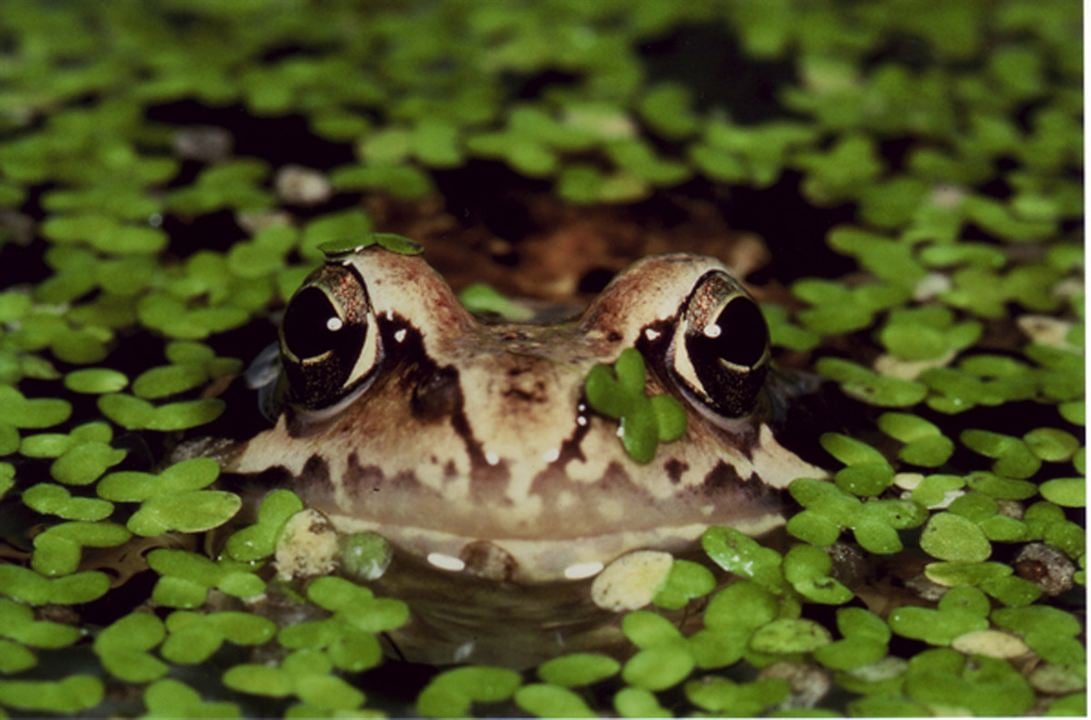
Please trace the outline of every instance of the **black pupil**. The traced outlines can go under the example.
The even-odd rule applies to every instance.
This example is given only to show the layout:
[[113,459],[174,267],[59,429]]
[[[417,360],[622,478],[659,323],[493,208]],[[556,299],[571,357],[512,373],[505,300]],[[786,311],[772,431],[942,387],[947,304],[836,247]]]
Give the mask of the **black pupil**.
[[708,338],[706,349],[722,359],[739,366],[752,367],[761,359],[768,343],[768,330],[762,314],[754,302],[744,297],[739,297],[730,301],[719,314],[715,322],[719,329],[719,334],[713,338]]
[[283,323],[285,343],[290,351],[298,358],[305,359],[319,356],[335,348],[342,322],[327,296],[316,287],[308,287],[303,289],[293,298],[286,311]]

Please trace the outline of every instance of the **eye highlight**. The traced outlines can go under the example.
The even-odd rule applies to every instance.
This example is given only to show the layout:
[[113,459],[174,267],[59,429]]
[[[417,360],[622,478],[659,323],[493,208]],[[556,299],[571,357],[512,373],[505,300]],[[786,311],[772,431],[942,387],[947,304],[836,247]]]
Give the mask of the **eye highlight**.
[[289,302],[280,330],[281,354],[288,382],[289,400],[294,404],[310,410],[324,409],[336,404],[373,377],[381,358],[380,339],[375,318],[364,283],[355,272],[344,266],[331,264],[319,269],[309,277]]
[[769,331],[758,306],[739,283],[724,272],[714,271],[703,276],[694,287],[680,314],[668,353],[668,366],[674,379],[686,395],[718,415],[728,418],[736,418],[748,414],[753,408],[765,378],[769,355]]

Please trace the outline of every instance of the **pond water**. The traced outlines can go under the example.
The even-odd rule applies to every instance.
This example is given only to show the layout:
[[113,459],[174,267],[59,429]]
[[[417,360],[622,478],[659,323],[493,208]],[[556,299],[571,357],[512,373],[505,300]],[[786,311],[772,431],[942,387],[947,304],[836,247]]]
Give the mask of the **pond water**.
[[[7,0],[0,7],[0,714],[97,716],[580,715],[1085,715],[1086,699],[1082,50],[1078,5],[1062,0],[824,2],[575,2],[175,0],[98,2]],[[625,273],[635,262],[681,252],[695,276]],[[384,495],[348,501],[350,481]],[[702,274],[723,264],[743,284]]]

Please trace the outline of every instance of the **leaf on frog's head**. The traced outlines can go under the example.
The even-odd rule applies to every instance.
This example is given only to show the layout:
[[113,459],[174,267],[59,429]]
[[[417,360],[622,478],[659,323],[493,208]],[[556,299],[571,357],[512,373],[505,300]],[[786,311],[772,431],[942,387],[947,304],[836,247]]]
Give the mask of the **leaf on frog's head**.
[[361,239],[348,239],[323,242],[318,247],[328,259],[337,259],[349,255],[359,253],[365,249],[376,245],[386,250],[405,255],[414,255],[423,253],[423,246],[403,236],[392,233],[372,233],[366,233]]

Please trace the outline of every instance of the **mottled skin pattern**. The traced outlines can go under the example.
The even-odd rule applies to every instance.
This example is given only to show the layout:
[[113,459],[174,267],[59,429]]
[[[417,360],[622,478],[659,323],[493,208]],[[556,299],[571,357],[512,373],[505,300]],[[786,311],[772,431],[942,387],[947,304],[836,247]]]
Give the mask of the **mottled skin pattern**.
[[[479,594],[492,587],[577,585],[565,579],[565,569],[580,563],[608,563],[631,549],[687,550],[709,524],[727,524],[757,535],[783,523],[776,491],[798,476],[824,474],[780,446],[759,413],[727,420],[695,407],[673,383],[665,365],[677,317],[698,281],[710,272],[727,270],[715,259],[684,254],[647,258],[616,278],[578,319],[555,325],[482,323],[464,310],[447,284],[419,257],[371,249],[336,260],[353,268],[365,284],[381,336],[380,365],[368,387],[335,415],[324,418],[289,407],[272,428],[229,453],[228,470],[242,474],[285,469],[308,505],[327,514],[340,531],[375,530],[387,537],[410,564],[450,578]],[[676,394],[689,416],[685,437],[660,447],[652,463],[641,465],[628,458],[617,436],[618,422],[595,415],[581,404],[584,379],[594,363],[614,361],[623,349],[636,345],[648,360],[648,391]],[[466,566],[458,571],[432,570],[424,560],[435,553],[460,559]],[[548,615],[544,609],[527,607],[527,616]]]

